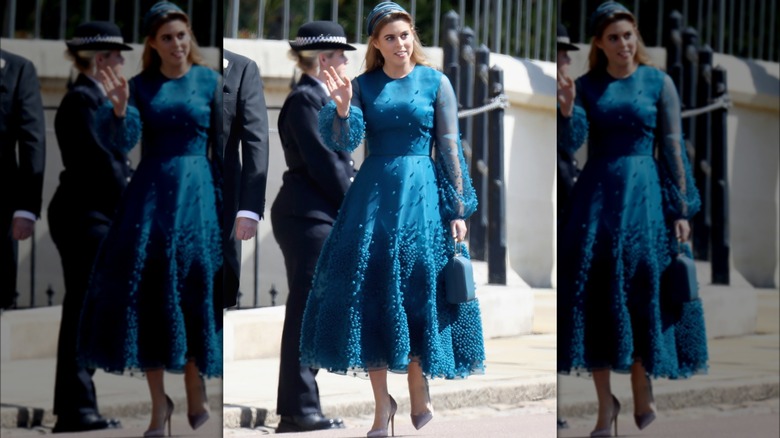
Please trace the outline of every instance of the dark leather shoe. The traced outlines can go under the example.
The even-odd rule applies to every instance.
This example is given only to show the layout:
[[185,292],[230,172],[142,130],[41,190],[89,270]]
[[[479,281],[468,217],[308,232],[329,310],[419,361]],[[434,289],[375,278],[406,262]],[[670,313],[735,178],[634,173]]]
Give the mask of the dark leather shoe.
[[344,428],[343,420],[339,418],[327,418],[318,413],[300,416],[282,416],[279,424],[276,430],[276,433],[300,432],[321,430],[330,429]]
[[122,428],[121,423],[118,419],[101,417],[97,412],[83,415],[70,417],[64,416],[60,416],[52,431],[53,433],[74,432],[108,429],[113,429]]

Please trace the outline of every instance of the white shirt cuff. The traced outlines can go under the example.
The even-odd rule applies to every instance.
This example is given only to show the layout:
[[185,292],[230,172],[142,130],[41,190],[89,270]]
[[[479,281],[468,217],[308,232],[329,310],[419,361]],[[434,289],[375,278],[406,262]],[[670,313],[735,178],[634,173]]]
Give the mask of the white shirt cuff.
[[259,223],[260,220],[260,216],[256,213],[251,211],[245,210],[239,210],[236,215],[236,218],[243,217],[252,219]]
[[33,221],[33,222],[37,220],[37,219],[36,215],[28,211],[20,210],[18,210],[14,212],[13,216],[14,218],[19,217],[25,218],[30,220]]

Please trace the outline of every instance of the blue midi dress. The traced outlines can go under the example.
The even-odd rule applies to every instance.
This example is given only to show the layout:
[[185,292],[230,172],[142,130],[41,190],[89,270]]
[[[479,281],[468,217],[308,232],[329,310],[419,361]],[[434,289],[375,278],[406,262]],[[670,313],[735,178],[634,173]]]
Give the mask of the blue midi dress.
[[433,68],[417,65],[406,77],[391,79],[380,69],[362,74],[353,81],[353,95],[349,117],[341,120],[332,101],[319,112],[320,132],[327,145],[335,150],[353,150],[360,144],[365,133],[366,157],[345,197],[335,223],[318,260],[303,320],[300,344],[301,364],[338,373],[364,376],[366,371],[387,367],[392,372],[406,372],[411,357],[419,357],[424,374],[429,377],[459,378],[484,371],[484,348],[479,304],[478,300],[463,304],[447,304],[444,294],[442,270],[454,250],[449,224],[452,219],[469,217],[476,210],[477,202],[460,143],[455,93],[447,77]]
[[635,359],[640,358],[650,376],[679,378],[706,371],[708,357],[702,304],[699,299],[672,310],[661,298],[661,275],[678,249],[673,227],[674,220],[691,218],[700,207],[699,193],[693,180],[682,134],[679,98],[671,78],[657,68],[641,65],[631,76],[621,79],[614,78],[605,71],[593,70],[576,80],[576,101],[572,118],[558,117],[558,140],[573,153],[587,139],[588,159],[571,194],[570,217],[559,232],[558,248],[558,372],[565,374],[609,368],[617,372],[628,372]]
[[121,201],[114,221],[97,257],[82,314],[79,338],[79,358],[86,366],[115,373],[134,372],[157,368],[180,373],[189,359],[194,359],[201,373],[209,377],[222,376],[222,345],[221,298],[214,295],[222,260],[221,228],[218,214],[221,205],[219,149],[216,118],[221,112],[219,94],[219,74],[208,68],[194,64],[182,78],[169,79],[157,71],[145,71],[130,80],[130,101],[125,119],[114,118],[110,102],[102,107],[100,124],[108,141],[124,148],[134,145],[142,133],[142,157]]

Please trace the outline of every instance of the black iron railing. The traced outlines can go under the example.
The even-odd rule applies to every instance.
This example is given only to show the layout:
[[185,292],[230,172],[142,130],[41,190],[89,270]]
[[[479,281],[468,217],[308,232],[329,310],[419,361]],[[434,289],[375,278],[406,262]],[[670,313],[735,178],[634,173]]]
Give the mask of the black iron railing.
[[[556,11],[553,0],[397,0],[415,19],[417,30],[425,46],[442,47],[443,43],[440,39],[444,16],[449,11],[455,11],[460,19],[461,26],[471,28],[478,43],[485,44],[491,52],[526,58],[551,61],[555,60],[555,31]],[[294,36],[298,27],[307,21],[318,20],[330,20],[339,22],[346,30],[351,43],[365,43],[367,39],[364,27],[365,17],[380,0],[224,0],[225,36],[231,38],[253,38],[288,40]]]
[[[637,19],[640,32],[646,45],[659,47],[665,45],[664,37],[668,34],[668,18],[671,12],[676,10],[680,13],[683,28],[689,27],[697,32],[699,44],[711,47],[714,52],[734,55],[743,58],[778,61],[778,54],[777,4],[776,0],[685,0],[675,1],[653,0],[626,0],[620,2],[630,9]],[[558,14],[574,42],[587,43],[590,39],[587,33],[587,18],[603,0],[558,0]]]

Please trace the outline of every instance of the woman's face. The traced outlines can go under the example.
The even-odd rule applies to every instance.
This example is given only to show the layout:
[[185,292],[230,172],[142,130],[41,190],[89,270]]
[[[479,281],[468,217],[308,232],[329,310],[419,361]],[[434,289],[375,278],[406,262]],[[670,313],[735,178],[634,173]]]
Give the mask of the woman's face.
[[343,76],[346,69],[346,65],[348,64],[348,59],[345,54],[343,49],[338,49],[328,54],[320,54],[320,66],[321,70],[330,71],[330,67],[334,68],[340,76]]
[[386,65],[397,67],[405,67],[410,64],[414,46],[414,35],[409,23],[402,19],[399,19],[388,23],[378,31],[378,37],[373,42],[373,46],[380,51]]
[[617,67],[625,67],[633,65],[636,53],[638,40],[636,29],[633,23],[624,19],[612,23],[607,26],[599,39],[596,40],[597,47],[603,51],[607,59],[610,66]]
[[154,38],[150,40],[151,47],[155,49],[161,58],[163,65],[174,67],[178,67],[188,62],[188,58],[191,45],[191,39],[188,27],[183,21],[177,19],[164,23],[158,30]]
[[109,68],[117,75],[121,74],[125,60],[120,51],[114,50],[115,51],[101,52],[95,55],[95,65],[98,71],[104,68]]

